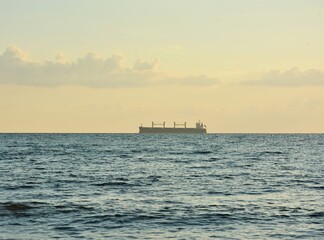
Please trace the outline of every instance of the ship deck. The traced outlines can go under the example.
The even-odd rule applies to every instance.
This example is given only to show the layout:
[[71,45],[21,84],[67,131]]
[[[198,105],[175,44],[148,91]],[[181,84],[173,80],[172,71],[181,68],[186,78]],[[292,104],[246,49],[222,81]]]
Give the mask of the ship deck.
[[147,127],[139,127],[139,133],[146,133],[161,134],[165,133],[170,134],[202,134],[207,133],[205,128],[165,128],[153,127],[155,128]]

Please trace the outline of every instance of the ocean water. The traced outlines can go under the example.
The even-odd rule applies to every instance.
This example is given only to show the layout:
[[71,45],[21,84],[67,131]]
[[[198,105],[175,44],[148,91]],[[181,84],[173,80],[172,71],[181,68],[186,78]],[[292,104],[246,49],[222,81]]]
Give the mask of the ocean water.
[[200,239],[324,239],[324,134],[235,134],[176,135],[103,134],[0,134],[0,239]]

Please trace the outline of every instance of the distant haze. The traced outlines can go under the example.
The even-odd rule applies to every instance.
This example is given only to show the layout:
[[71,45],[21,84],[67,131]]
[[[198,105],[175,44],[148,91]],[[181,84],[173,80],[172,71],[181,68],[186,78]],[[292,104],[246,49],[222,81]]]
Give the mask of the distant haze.
[[92,1],[64,0],[34,1],[2,0],[0,6],[0,132],[137,132],[140,124],[149,126],[151,121],[164,122],[171,127],[174,122],[185,122],[192,128],[199,119],[206,124],[208,132],[305,132],[324,133],[324,1],[319,0],[273,1],[247,0],[196,1],[192,0],[169,1],[133,0],[116,1],[104,0]]

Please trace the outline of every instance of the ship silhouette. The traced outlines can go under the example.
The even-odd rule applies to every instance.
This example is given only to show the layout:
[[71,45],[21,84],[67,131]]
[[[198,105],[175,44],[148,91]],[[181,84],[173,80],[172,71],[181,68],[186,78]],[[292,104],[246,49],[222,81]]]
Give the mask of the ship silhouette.
[[194,134],[206,134],[207,132],[206,125],[205,125],[201,122],[200,121],[196,123],[196,127],[194,128],[187,128],[187,126],[186,122],[180,124],[175,122],[173,123],[173,127],[166,127],[166,126],[165,122],[161,123],[154,123],[152,120],[152,124],[151,127],[145,127],[141,125],[139,128],[139,133],[144,134]]

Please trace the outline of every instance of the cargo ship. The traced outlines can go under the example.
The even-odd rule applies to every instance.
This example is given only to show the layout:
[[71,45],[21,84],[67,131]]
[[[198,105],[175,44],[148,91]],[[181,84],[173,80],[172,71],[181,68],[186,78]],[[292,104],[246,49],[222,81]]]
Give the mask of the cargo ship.
[[139,133],[142,134],[205,134],[207,133],[206,126],[200,121],[196,123],[196,127],[194,128],[187,128],[187,126],[186,122],[179,124],[175,122],[174,121],[173,127],[166,127],[166,126],[165,122],[161,123],[156,123],[152,122],[152,126],[150,127],[145,127],[141,125],[139,128]]

